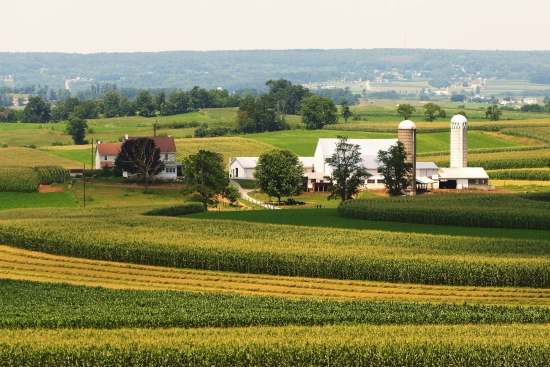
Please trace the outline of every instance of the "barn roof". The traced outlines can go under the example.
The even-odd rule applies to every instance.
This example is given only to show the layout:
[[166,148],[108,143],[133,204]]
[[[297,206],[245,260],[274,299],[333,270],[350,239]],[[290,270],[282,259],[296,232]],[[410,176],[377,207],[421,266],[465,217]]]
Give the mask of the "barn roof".
[[314,157],[299,157],[299,161],[301,162],[304,167],[313,167],[314,163]]
[[97,144],[97,152],[101,155],[118,155],[122,145],[122,143],[99,143],[101,144]]
[[258,157],[237,157],[230,163],[232,163],[236,161],[244,168],[255,168],[257,165]]
[[462,168],[439,168],[439,178],[442,179],[489,179],[489,177],[485,171],[482,167],[466,167]]
[[417,160],[416,165],[416,169],[438,169],[438,166],[433,162],[418,162]]
[[133,140],[141,138],[145,138],[153,140],[155,143],[156,148],[159,148],[162,153],[173,153],[177,152],[177,150],[175,142],[173,137],[171,136],[165,136],[163,137],[125,137],[124,140],[125,141],[129,140]]

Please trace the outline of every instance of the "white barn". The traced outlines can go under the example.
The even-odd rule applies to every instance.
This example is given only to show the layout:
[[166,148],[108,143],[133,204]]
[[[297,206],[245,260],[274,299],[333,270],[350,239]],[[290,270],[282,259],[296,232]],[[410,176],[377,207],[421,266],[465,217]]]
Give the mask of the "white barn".
[[[339,140],[335,138],[331,139],[325,138],[319,138],[314,157],[298,157],[304,168],[304,183],[309,191],[325,191],[332,185],[331,178],[333,169],[330,165],[326,163],[326,159],[332,157]],[[385,188],[384,179],[378,172],[379,165],[377,161],[377,155],[379,150],[388,150],[391,145],[395,145],[399,139],[347,139],[349,144],[359,145],[361,154],[362,164],[371,175],[365,183],[365,188],[380,189]],[[258,157],[236,157],[230,163],[230,167],[229,172],[230,178],[249,179],[254,179],[253,174],[257,165]],[[428,176],[428,174],[437,176],[437,165],[430,163],[424,167],[422,164],[419,171],[423,174],[416,176]],[[433,183],[429,178],[428,183]]]

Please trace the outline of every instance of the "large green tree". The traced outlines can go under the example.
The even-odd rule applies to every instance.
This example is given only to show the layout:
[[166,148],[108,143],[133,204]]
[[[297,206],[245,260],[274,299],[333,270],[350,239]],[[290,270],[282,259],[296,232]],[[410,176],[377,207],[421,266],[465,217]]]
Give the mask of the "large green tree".
[[119,115],[119,106],[120,96],[118,92],[114,90],[110,90],[105,94],[103,104],[103,109],[105,118],[110,118],[115,117]]
[[384,176],[385,183],[387,191],[390,196],[397,196],[405,194],[407,187],[413,184],[411,175],[413,167],[412,163],[406,162],[407,154],[405,147],[402,142],[398,141],[396,145],[391,145],[387,151],[380,150],[377,155],[377,159],[380,165],[377,171]]
[[408,120],[413,114],[416,110],[415,107],[409,104],[399,104],[399,106],[397,108],[397,114],[401,116],[406,120]]
[[[237,119],[237,123],[243,132],[260,132],[284,130],[289,128],[288,125],[281,120],[277,118],[277,112],[275,108],[275,98],[270,93],[256,98],[248,94],[240,103]],[[240,112],[247,112],[244,114]]]
[[351,199],[359,192],[359,188],[364,182],[364,180],[371,176],[366,170],[362,164],[360,146],[348,143],[348,139],[345,137],[338,136],[339,141],[336,145],[336,149],[331,157],[325,160],[333,169],[331,177],[333,184],[328,200],[340,198],[342,202]]
[[81,145],[89,143],[84,139],[85,137],[86,130],[88,127],[87,121],[83,118],[86,116],[86,112],[82,106],[78,106],[74,108],[74,112],[69,114],[66,127],[66,132],[72,137],[75,144]]
[[429,102],[431,103],[426,103],[423,107],[424,110],[425,120],[431,122],[438,118],[442,118],[446,117],[446,112],[439,105]]
[[490,119],[492,121],[497,121],[500,119],[502,112],[500,108],[496,105],[491,106],[487,107],[485,114],[486,114],[486,118]]
[[205,150],[201,150],[196,154],[191,155],[184,160],[185,170],[184,174],[185,178],[185,184],[181,192],[188,195],[192,195],[193,199],[200,202],[205,206],[217,204],[219,196],[224,194],[229,184],[228,174],[224,169],[225,166],[222,154]]
[[144,191],[148,193],[149,184],[157,174],[161,172],[164,166],[161,159],[160,149],[156,147],[154,140],[146,138],[139,138],[125,141],[122,145],[121,149],[114,162],[115,169],[120,172],[124,171],[137,177],[138,182],[143,182],[144,186]]
[[281,196],[290,196],[299,194],[302,188],[301,184],[304,171],[303,167],[297,156],[289,150],[281,150],[275,149],[270,151],[262,153],[259,158],[257,166],[254,173],[254,177],[256,185],[261,191],[266,193],[270,196],[277,197],[279,203],[281,200]]
[[325,125],[337,123],[338,118],[337,109],[332,100],[328,98],[314,96],[305,100],[303,104],[301,113],[302,117],[302,121],[306,126],[306,128],[311,130],[316,129],[320,129]]
[[279,115],[280,119],[284,122],[287,114],[299,114],[301,107],[301,102],[306,98],[312,96],[312,93],[306,88],[300,85],[294,85],[288,80],[282,78],[277,80],[269,80],[265,83],[269,88],[269,93],[274,97],[276,109]]
[[138,95],[135,102],[135,106],[139,116],[149,117],[155,115],[155,106],[153,102],[153,98],[149,92],[143,89]]
[[348,103],[347,99],[342,99],[340,103],[340,112],[346,123],[348,119],[352,114],[348,105]]
[[23,113],[23,122],[34,123],[43,123],[47,122],[51,120],[51,108],[50,104],[46,103],[38,96],[35,96],[30,98],[28,103],[25,107]]

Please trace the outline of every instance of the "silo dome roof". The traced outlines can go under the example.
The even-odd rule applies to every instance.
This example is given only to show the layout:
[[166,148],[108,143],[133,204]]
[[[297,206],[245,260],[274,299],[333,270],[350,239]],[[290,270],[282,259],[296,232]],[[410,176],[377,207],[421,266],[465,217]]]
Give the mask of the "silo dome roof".
[[464,116],[460,114],[459,114],[452,116],[451,122],[458,123],[467,123],[467,118]]
[[399,124],[398,129],[405,129],[409,130],[416,129],[416,127],[414,123],[412,121],[408,120],[404,120]]

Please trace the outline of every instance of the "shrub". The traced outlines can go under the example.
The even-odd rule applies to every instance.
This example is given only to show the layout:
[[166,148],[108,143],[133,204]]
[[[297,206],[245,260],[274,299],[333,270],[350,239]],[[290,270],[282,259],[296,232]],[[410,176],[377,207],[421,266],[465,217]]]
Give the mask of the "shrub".
[[196,213],[200,213],[205,211],[205,207],[200,203],[187,203],[187,204],[155,209],[143,213],[144,215],[153,216],[177,216]]

